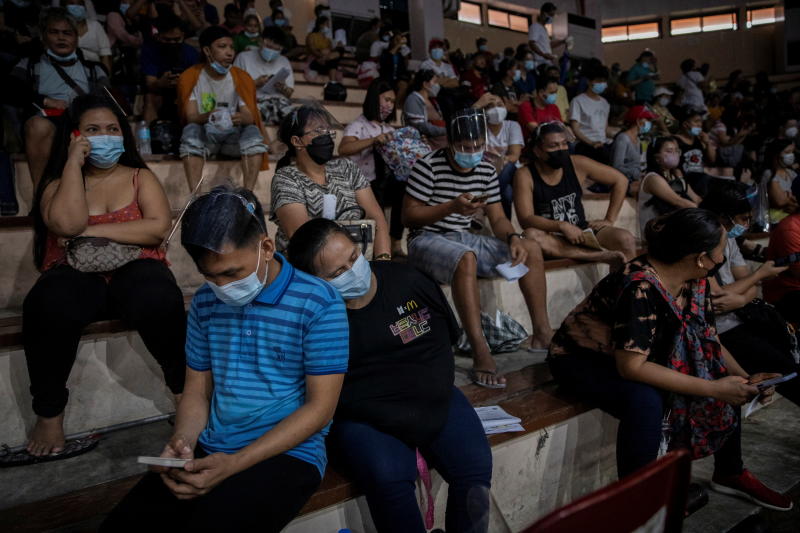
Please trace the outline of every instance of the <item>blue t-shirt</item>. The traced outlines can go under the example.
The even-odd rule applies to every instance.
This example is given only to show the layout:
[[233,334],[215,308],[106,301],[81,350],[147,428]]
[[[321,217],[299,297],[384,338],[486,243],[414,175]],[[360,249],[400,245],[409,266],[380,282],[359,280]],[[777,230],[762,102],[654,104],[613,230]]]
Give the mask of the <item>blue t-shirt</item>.
[[[349,328],[344,304],[338,292],[323,280],[294,269],[280,254],[276,254],[282,268],[276,279],[259,294],[251,304],[236,308],[222,303],[206,284],[194,296],[189,313],[186,348],[188,366],[197,371],[211,371],[214,385],[208,422],[198,441],[207,453],[234,453],[258,439],[305,403],[306,375],[346,374],[349,350]],[[315,465],[323,476],[326,463],[325,439],[330,425],[285,453]]]
[[636,101],[642,101],[649,102],[653,100],[653,96],[655,89],[655,82],[648,76],[651,72],[649,68],[644,66],[640,62],[636,62],[628,72],[627,81],[635,81],[643,78],[645,80],[633,87]]

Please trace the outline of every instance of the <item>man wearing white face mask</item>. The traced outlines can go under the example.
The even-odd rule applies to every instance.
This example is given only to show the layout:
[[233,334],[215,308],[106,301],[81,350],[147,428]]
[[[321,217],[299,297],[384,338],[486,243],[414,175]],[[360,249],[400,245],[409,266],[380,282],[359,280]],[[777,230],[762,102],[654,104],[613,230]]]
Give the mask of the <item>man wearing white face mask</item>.
[[291,98],[295,84],[293,69],[289,60],[282,52],[286,45],[286,38],[284,33],[280,28],[273,26],[268,26],[262,32],[261,36],[262,40],[261,47],[257,50],[250,50],[239,53],[233,63],[237,67],[247,72],[253,79],[257,89],[265,85],[270,78],[285,69],[288,73],[286,79],[275,87],[278,92],[286,97]]
[[320,279],[295,269],[278,252],[266,232],[263,211],[256,197],[249,190],[218,187],[189,205],[182,222],[181,242],[208,283],[196,292],[189,312],[186,351],[186,384],[176,418],[174,432],[160,456],[189,461],[181,468],[156,468],[142,479],[104,522],[102,531],[141,530],[155,525],[176,530],[281,531],[296,515],[321,482],[327,462],[324,442],[337,403],[348,361],[349,335],[344,303],[335,289]]
[[542,64],[555,64],[558,60],[557,56],[552,53],[552,47],[563,45],[567,40],[551,39],[545,26],[552,23],[557,10],[556,6],[550,2],[546,2],[540,9],[539,14],[535,21],[529,26],[528,39],[530,48],[534,55],[534,60],[537,67]]
[[[500,205],[500,188],[494,167],[483,160],[487,137],[484,111],[470,108],[459,111],[447,122],[448,147],[430,153],[417,161],[408,180],[403,209],[403,221],[412,231],[408,247],[409,262],[441,283],[451,285],[457,310],[473,352],[473,368],[470,373],[471,380],[480,387],[505,388],[505,379],[497,375],[495,363],[480,325],[480,301],[477,278],[498,276],[497,266],[508,263],[515,267],[522,265],[518,284],[527,303],[533,328],[530,349],[545,351],[552,337],[552,331],[547,317],[546,286],[541,248],[533,241],[524,239],[517,233]],[[473,216],[481,209],[486,215],[495,236],[476,235],[469,232]]]

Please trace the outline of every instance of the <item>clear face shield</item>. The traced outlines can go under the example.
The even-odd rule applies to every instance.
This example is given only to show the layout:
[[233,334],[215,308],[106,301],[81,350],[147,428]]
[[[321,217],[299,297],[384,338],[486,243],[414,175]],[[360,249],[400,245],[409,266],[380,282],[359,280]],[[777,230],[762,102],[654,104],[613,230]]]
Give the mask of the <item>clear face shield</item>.
[[233,249],[232,243],[241,242],[252,220],[255,220],[266,235],[266,230],[261,220],[257,217],[255,204],[243,196],[232,191],[213,191],[200,197],[187,208],[187,213],[191,213],[192,209],[201,209],[206,216],[191,216],[183,218],[181,229],[181,241],[183,245],[193,245],[220,254],[230,253]]
[[450,146],[453,152],[453,159],[460,168],[470,169],[474,168],[482,161],[487,144],[487,127],[486,118],[483,110],[470,108],[458,112],[450,121],[448,131]]

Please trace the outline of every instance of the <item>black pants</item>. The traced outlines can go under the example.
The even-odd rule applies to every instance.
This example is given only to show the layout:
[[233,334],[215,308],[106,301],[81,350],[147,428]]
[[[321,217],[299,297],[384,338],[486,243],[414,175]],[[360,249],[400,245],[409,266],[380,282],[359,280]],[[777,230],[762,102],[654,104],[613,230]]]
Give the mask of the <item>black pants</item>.
[[402,222],[402,206],[406,188],[406,183],[395,179],[391,175],[384,178],[379,178],[372,181],[372,189],[381,206],[391,208],[389,233],[391,238],[398,240],[403,239],[404,226]]
[[[318,487],[321,481],[319,472],[314,465],[286,454],[282,454],[268,459],[226,479],[206,494],[190,500],[178,500],[164,483],[159,474],[149,472],[113,510],[100,527],[101,532],[141,531],[193,532],[198,531],[233,532],[256,531],[263,533],[278,533],[296,516]],[[197,455],[206,455],[200,450]]]
[[[617,371],[613,358],[602,354],[553,355],[548,360],[554,378],[570,393],[619,419],[617,446],[617,466],[619,478],[623,478],[657,458],[662,432],[665,392],[643,383],[622,378]],[[742,473],[741,444],[741,425],[740,420],[734,432],[730,435],[721,448],[714,454],[715,472],[721,476],[738,475]],[[738,418],[740,413],[736,407]]]
[[169,268],[161,262],[151,259],[140,259],[127,264],[113,273],[108,282],[102,275],[83,273],[66,265],[58,266],[42,274],[26,297],[23,309],[23,334],[25,354],[31,385],[34,412],[41,417],[52,417],[61,413],[67,404],[68,394],[66,383],[75,360],[83,329],[92,322],[119,317],[132,328],[138,331],[146,347],[162,367],[167,386],[175,393],[182,393],[185,374],[185,351],[186,317],[182,294]]
[[[794,372],[800,372],[800,366],[795,363],[791,355],[782,351],[772,343],[755,328],[745,323],[734,328],[720,335],[720,341],[731,353],[740,365],[750,374],[765,372],[787,374]],[[794,403],[800,405],[800,378],[779,385],[776,389],[779,393]]]
[[610,165],[610,161],[608,145],[604,145],[599,148],[596,148],[581,141],[576,144],[575,153],[589,158],[606,165]]

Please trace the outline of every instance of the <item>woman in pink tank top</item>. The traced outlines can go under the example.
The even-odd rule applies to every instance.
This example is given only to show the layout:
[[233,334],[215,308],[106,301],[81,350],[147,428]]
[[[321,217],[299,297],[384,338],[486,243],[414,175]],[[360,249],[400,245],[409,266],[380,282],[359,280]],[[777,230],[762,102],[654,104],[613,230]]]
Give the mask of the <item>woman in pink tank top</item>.
[[[185,368],[184,348],[186,321],[183,295],[168,267],[162,243],[171,225],[171,209],[164,190],[156,177],[147,167],[137,151],[131,129],[115,102],[103,96],[85,95],[74,100],[61,130],[56,133],[47,167],[35,197],[33,214],[35,222],[34,262],[42,274],[26,297],[23,312],[24,345],[37,421],[29,437],[26,458],[17,458],[19,463],[58,459],[75,455],[93,447],[96,442],[64,439],[63,423],[68,394],[66,384],[85,326],[98,320],[121,319],[131,328],[138,331],[145,345],[161,366],[166,383],[178,399],[182,391]],[[114,242],[142,247],[138,258],[112,271],[99,274],[80,271],[67,264],[64,244],[71,239],[80,236],[104,238]]]

